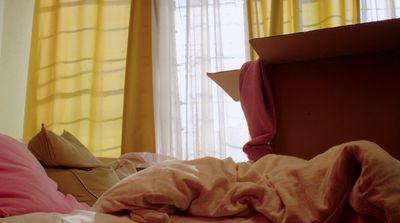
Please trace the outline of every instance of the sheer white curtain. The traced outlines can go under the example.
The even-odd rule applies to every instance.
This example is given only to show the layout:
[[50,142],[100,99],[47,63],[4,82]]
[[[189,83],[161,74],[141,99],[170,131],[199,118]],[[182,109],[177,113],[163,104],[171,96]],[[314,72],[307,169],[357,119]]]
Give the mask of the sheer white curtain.
[[246,51],[247,41],[245,37],[245,13],[244,0],[153,0],[153,73],[154,85],[157,152],[183,159],[190,159],[205,156],[212,156],[222,158],[230,156],[239,161],[247,159],[241,149],[243,145],[249,138],[246,123],[239,103],[232,100],[214,83],[206,76],[206,72],[240,68],[246,60]]
[[395,18],[399,18],[400,16],[400,0],[360,0],[360,8],[361,22],[366,22],[382,20]]

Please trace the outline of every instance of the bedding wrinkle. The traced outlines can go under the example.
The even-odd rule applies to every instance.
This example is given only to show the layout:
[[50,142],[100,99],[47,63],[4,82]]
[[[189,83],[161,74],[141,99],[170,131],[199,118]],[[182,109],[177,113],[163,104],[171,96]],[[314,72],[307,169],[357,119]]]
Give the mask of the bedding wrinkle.
[[391,223],[400,222],[400,163],[392,157],[376,144],[365,141],[356,141],[335,146],[310,160],[306,160],[289,156],[270,154],[253,163],[236,163],[229,159],[222,160],[209,157],[186,161],[167,161],[127,177],[102,195],[93,207],[97,212],[114,213],[123,210],[130,210],[129,217],[138,222],[212,222],[255,223],[259,222],[290,223],[296,222],[303,223],[316,222],[333,223],[340,222],[343,214],[349,208],[359,213],[354,219],[376,219]]
[[[389,155],[386,151],[376,154],[374,153],[374,149],[377,145],[375,143],[364,141],[363,143],[367,149],[363,149],[356,145],[351,146],[353,154],[361,165],[361,177],[356,182],[350,197],[350,203],[356,211],[369,215],[373,215],[381,219],[386,219],[386,221],[391,223],[400,222],[400,195],[399,190],[400,186],[400,162]],[[367,159],[373,155],[376,159]],[[379,160],[385,160],[385,162],[379,162]]]

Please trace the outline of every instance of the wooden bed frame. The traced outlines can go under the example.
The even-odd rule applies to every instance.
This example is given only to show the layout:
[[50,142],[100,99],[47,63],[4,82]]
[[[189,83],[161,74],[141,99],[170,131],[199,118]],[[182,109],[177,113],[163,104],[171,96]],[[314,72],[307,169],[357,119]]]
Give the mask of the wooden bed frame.
[[[386,150],[393,156],[400,160],[400,19],[345,26],[300,33],[249,40],[252,46],[263,60],[271,85],[277,116],[277,134],[272,143],[275,153],[295,156],[308,159],[335,145],[354,140],[368,140],[376,143]],[[234,98],[238,98],[238,71],[218,72],[209,75]]]

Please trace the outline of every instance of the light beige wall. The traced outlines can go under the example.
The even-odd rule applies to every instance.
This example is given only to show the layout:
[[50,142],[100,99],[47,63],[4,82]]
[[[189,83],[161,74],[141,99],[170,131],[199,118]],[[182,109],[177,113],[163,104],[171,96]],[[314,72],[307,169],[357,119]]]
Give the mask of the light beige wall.
[[0,0],[0,133],[12,136],[16,138],[22,138],[23,130],[24,111],[26,88],[26,83],[29,59],[31,33],[34,3],[34,0]]

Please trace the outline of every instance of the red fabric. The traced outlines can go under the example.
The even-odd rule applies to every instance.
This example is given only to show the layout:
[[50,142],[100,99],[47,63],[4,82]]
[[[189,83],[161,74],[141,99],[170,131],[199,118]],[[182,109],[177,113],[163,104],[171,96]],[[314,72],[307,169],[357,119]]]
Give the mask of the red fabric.
[[258,58],[258,60],[245,63],[241,68],[239,85],[240,93],[240,102],[246,118],[251,138],[251,140],[244,145],[243,150],[247,155],[250,160],[256,161],[263,156],[272,152],[272,149],[270,143],[274,137],[276,132],[276,118],[272,94],[270,88],[268,78],[267,78],[262,60]]

